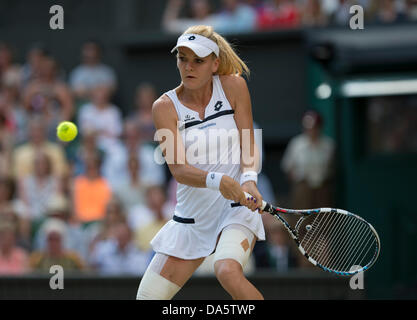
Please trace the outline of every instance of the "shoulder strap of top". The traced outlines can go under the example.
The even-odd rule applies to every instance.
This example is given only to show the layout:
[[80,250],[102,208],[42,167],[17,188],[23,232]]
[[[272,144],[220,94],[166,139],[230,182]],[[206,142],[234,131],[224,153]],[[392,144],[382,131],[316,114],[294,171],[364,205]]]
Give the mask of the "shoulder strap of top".
[[228,102],[227,96],[226,95],[223,89],[221,81],[219,75],[214,75],[213,78],[213,87],[215,90],[215,91],[219,97],[219,98],[223,99],[223,100]]
[[180,103],[178,99],[177,95],[175,91],[175,89],[174,89],[165,93],[171,100],[173,103],[177,113],[179,121],[180,120],[182,119],[180,109]]

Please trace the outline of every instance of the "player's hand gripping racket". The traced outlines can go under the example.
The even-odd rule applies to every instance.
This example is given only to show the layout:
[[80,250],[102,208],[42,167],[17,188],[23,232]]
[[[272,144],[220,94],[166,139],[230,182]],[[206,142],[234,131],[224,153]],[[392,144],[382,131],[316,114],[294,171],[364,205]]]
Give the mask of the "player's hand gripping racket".
[[[263,201],[261,209],[271,214],[282,223],[295,241],[299,250],[310,262],[326,271],[339,275],[348,276],[367,270],[374,264],[378,257],[380,250],[380,239],[374,227],[362,218],[345,210],[329,208],[324,208],[301,210],[294,210],[275,207],[268,203]],[[280,215],[283,214],[288,214],[301,216],[294,228]],[[231,207],[240,206],[240,203],[233,203]],[[248,198],[253,197],[245,192],[245,196]]]

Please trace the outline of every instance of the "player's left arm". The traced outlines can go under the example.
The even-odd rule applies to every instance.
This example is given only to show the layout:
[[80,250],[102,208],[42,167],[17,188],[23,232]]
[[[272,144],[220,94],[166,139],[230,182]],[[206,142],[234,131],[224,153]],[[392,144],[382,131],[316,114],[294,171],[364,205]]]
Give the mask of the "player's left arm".
[[[255,142],[251,100],[249,90],[244,77],[231,75],[229,76],[222,76],[221,79],[224,90],[229,102],[234,110],[234,116],[237,128],[239,130],[241,151],[241,170],[242,172],[252,171],[259,172],[260,164],[260,158],[259,149]],[[254,181],[247,181],[241,186],[245,191],[254,196],[254,200],[252,210],[259,208],[263,200]]]

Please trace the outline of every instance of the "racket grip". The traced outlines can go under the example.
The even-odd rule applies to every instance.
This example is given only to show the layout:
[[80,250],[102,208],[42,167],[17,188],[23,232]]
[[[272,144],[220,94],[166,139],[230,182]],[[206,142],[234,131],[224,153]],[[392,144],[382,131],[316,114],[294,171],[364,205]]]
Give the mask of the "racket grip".
[[[267,205],[267,201],[266,203],[263,199],[262,204],[260,209],[263,211]],[[243,206],[239,203],[233,203],[232,202],[231,207]],[[246,198],[250,198],[253,196],[246,192],[244,192]]]

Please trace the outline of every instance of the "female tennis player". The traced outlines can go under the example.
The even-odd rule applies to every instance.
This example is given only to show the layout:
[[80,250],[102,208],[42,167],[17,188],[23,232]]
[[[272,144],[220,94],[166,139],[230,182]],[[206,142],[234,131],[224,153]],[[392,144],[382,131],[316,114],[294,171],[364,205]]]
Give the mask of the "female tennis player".
[[[264,229],[260,213],[255,212],[262,202],[262,197],[256,187],[259,162],[259,153],[254,141],[254,135],[250,96],[245,80],[241,75],[249,73],[249,69],[234,51],[225,39],[208,26],[194,26],[187,29],[178,39],[177,44],[171,52],[177,51],[177,65],[181,78],[181,85],[163,94],[153,105],[153,118],[157,130],[167,129],[174,134],[175,154],[173,162],[168,160],[168,147],[163,153],[173,176],[178,181],[177,202],[173,219],[167,222],[151,242],[155,254],[140,283],[136,299],[168,300],[172,298],[186,282],[207,256],[214,254],[214,269],[217,278],[225,290],[235,299],[263,299],[262,294],[244,277],[243,268],[248,260],[256,241],[265,239]],[[191,164],[188,149],[192,147],[192,142],[186,136],[192,131],[209,138],[209,130],[220,129],[227,133],[236,132],[237,139],[231,139],[232,143],[218,145],[207,139],[203,154],[198,156],[200,160],[206,156],[211,160],[214,154],[219,157],[218,161],[199,162]],[[231,208],[231,202],[239,202],[245,206]],[[237,161],[230,161],[230,157],[237,151]],[[254,198],[245,198],[244,191],[248,192]],[[245,130],[249,135],[250,139],[245,139]]]

